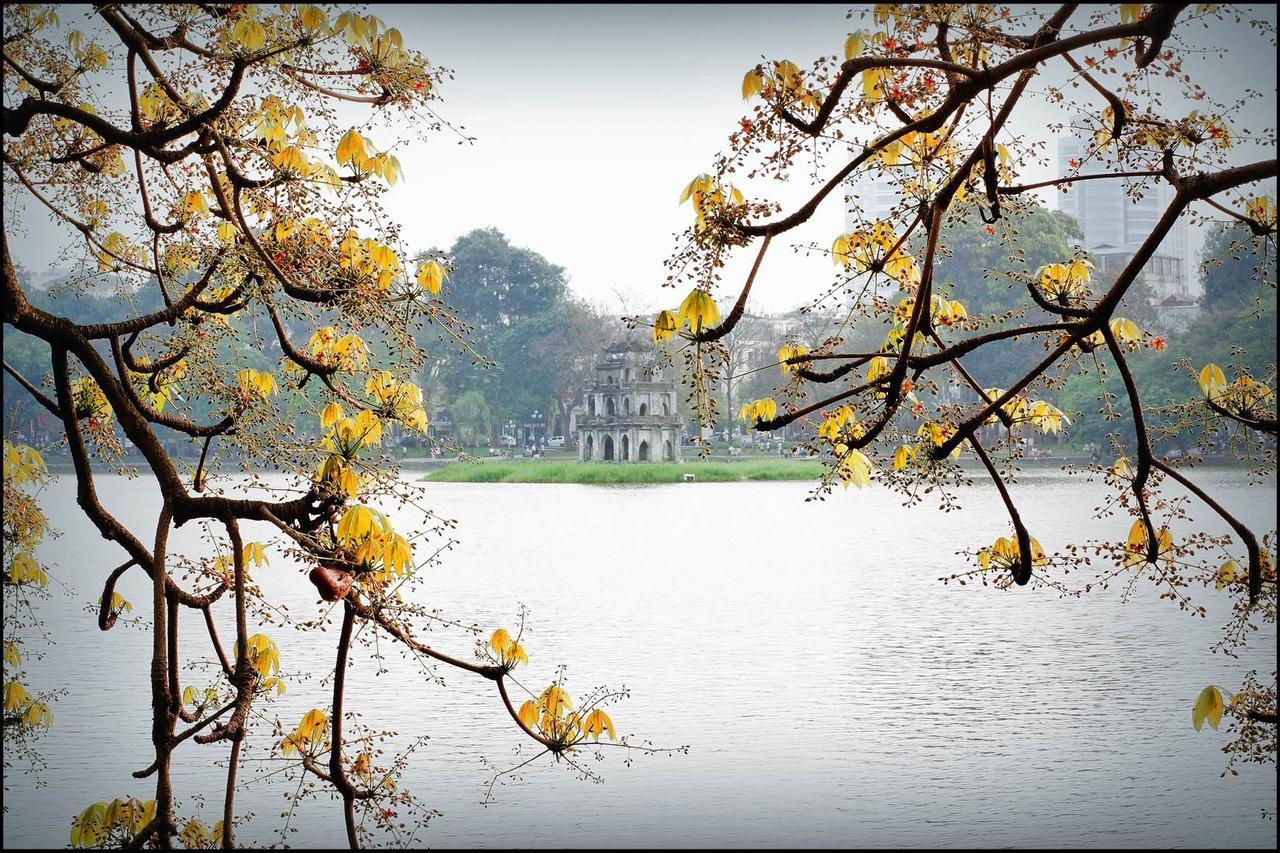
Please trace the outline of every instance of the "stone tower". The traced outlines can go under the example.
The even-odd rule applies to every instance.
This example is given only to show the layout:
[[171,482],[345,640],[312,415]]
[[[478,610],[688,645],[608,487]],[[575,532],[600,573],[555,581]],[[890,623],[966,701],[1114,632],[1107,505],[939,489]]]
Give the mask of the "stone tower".
[[577,421],[580,458],[584,461],[677,461],[681,459],[682,426],[677,411],[677,388],[674,381],[668,381],[654,361],[651,347],[637,340],[628,339],[605,346],[603,359],[597,364],[595,382],[586,388],[584,410]]

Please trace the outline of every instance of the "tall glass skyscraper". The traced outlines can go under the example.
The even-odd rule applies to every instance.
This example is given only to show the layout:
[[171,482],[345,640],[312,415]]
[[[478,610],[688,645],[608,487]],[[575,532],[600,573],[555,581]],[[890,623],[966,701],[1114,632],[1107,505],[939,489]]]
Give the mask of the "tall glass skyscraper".
[[[1164,181],[1149,179],[1144,185],[1140,179],[1078,181],[1056,191],[1058,209],[1077,220],[1082,232],[1081,246],[1094,265],[1095,285],[1105,289],[1128,264],[1148,236],[1173,198],[1173,189]],[[1187,224],[1179,219],[1144,267],[1140,278],[1150,289],[1150,297],[1165,328],[1182,328],[1198,310],[1200,290],[1189,253]],[[901,185],[864,170],[845,183],[847,229],[896,215],[898,225],[909,217],[909,205],[903,202]],[[1115,166],[1093,152],[1088,162],[1077,168],[1088,150],[1085,142],[1074,136],[1062,136],[1058,145],[1058,176],[1097,173]],[[1082,117],[1075,125],[1086,126],[1088,121]]]
[[[1100,277],[1112,279],[1125,267],[1150,233],[1173,197],[1173,189],[1163,181],[1149,179],[1136,196],[1141,179],[1080,181],[1059,190],[1058,205],[1060,210],[1076,219],[1083,234],[1082,248],[1088,252]],[[1143,269],[1142,278],[1151,287],[1155,304],[1171,307],[1194,304],[1200,295],[1189,274],[1187,227],[1183,220],[1178,221]],[[1062,136],[1058,146],[1058,176],[1096,173],[1110,166],[1093,153],[1089,164],[1076,168],[1083,158],[1084,145],[1078,137]]]

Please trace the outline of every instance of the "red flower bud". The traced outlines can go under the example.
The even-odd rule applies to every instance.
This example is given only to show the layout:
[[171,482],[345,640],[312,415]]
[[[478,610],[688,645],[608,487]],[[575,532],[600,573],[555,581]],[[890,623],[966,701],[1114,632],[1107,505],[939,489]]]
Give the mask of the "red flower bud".
[[310,571],[309,578],[316,587],[322,599],[332,602],[337,601],[345,597],[349,591],[354,581],[353,575],[342,569],[325,565],[320,565]]

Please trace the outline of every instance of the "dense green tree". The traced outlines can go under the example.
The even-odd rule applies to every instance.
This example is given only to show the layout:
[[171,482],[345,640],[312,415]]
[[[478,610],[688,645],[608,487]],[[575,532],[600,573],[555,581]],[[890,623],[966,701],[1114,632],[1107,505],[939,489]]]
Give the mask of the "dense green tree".
[[[450,299],[461,321],[472,329],[473,349],[452,352],[439,359],[434,369],[439,389],[447,398],[478,390],[489,407],[494,428],[509,419],[523,422],[536,410],[541,414],[566,416],[573,399],[566,403],[561,395],[579,391],[608,336],[609,323],[601,313],[570,295],[563,269],[532,250],[512,245],[497,228],[474,229],[457,240],[449,253],[452,265],[448,281]],[[440,254],[433,249],[422,256]],[[548,416],[548,427],[555,426]]]
[[[1198,369],[1207,363],[1238,364],[1253,376],[1265,380],[1276,359],[1277,302],[1273,284],[1277,276],[1274,243],[1253,239],[1245,226],[1232,223],[1219,223],[1209,234],[1201,253],[1200,278],[1203,289],[1200,314],[1183,330],[1169,332],[1164,350],[1135,353],[1129,363],[1145,404],[1155,409],[1178,404],[1194,392],[1195,384],[1186,366]],[[1077,375],[1066,384],[1061,397],[1062,409],[1087,415],[1105,409],[1106,395],[1123,392],[1115,376],[1106,377],[1105,389],[1096,376]],[[1126,406],[1118,406],[1113,420],[1106,421],[1091,417],[1078,419],[1070,432],[1076,446],[1103,442],[1109,433],[1118,433],[1125,442],[1133,442],[1133,428]],[[1200,436],[1190,423],[1180,430],[1167,430],[1163,440],[1171,447],[1190,448]]]
[[512,417],[523,417],[536,409],[547,415],[548,430],[567,429],[569,411],[578,400],[585,385],[594,376],[594,365],[601,359],[603,346],[619,333],[621,327],[615,320],[582,301],[565,295],[547,309],[498,335],[497,342],[503,361],[499,363],[497,388],[502,404]]
[[1274,242],[1253,240],[1248,228],[1238,223],[1221,223],[1211,230],[1201,251],[1203,294],[1201,304],[1206,311],[1228,311],[1258,304],[1265,295],[1273,290],[1276,279],[1276,247]]
[[[970,315],[998,315],[997,327],[1025,322],[1040,323],[1050,319],[1049,315],[1034,306],[1027,307],[1026,286],[1018,276],[1031,274],[1044,264],[1061,262],[1075,255],[1074,243],[1082,234],[1073,218],[1030,201],[1008,205],[1003,218],[993,225],[984,224],[973,212],[946,225],[940,243],[950,251],[938,260],[935,274],[943,292],[962,303]],[[966,360],[966,365],[986,387],[1004,387],[1016,379],[1017,365],[1022,364],[1039,344],[1032,339],[1012,339],[972,354]]]
[[472,390],[461,394],[453,400],[450,411],[462,441],[466,444],[476,444],[480,436],[487,434],[493,422],[491,410],[480,391]]
[[[1053,317],[1036,306],[1027,304],[1025,279],[1045,264],[1060,263],[1079,254],[1076,246],[1082,235],[1076,220],[1061,212],[1047,209],[1032,199],[1008,204],[1000,221],[992,225],[984,224],[973,211],[945,226],[941,243],[949,251],[937,261],[936,276],[942,290],[950,298],[959,300],[970,314],[995,316],[994,328],[1051,321]],[[1017,365],[1034,356],[1039,344],[1028,338],[1002,341],[965,357],[965,366],[988,387],[1003,387],[1016,379]],[[1118,312],[1147,329],[1158,325],[1149,287],[1139,276],[1126,294]],[[1095,281],[1095,288],[1105,287],[1109,282]]]
[[1033,272],[1044,264],[1061,262],[1075,254],[1074,245],[1083,235],[1073,217],[1030,201],[1008,205],[1003,218],[995,224],[987,225],[971,212],[945,226],[940,243],[950,251],[938,260],[935,273],[939,282],[952,286],[952,298],[959,298],[972,313],[1001,313],[1026,307],[1026,288],[1023,283],[1010,277],[1012,273]]
[[[547,310],[565,296],[567,287],[564,268],[554,264],[541,255],[529,249],[513,246],[502,232],[492,227],[474,230],[458,238],[449,252],[452,266],[449,276],[451,302],[461,317],[474,326],[477,343],[484,343],[496,329],[514,325],[526,318]],[[439,255],[433,249],[428,255]]]

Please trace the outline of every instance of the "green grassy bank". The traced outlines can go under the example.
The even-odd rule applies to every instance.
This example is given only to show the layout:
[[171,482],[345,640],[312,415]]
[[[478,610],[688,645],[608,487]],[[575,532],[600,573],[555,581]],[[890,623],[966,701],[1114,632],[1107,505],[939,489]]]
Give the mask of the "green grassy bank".
[[730,462],[644,463],[594,463],[593,462],[517,461],[485,461],[478,463],[461,462],[448,465],[427,475],[424,480],[437,482],[512,483],[564,483],[605,485],[654,484],[682,482],[686,474],[693,474],[696,482],[761,481],[778,480],[814,480],[820,476],[823,466],[817,461],[765,460],[746,460]]

